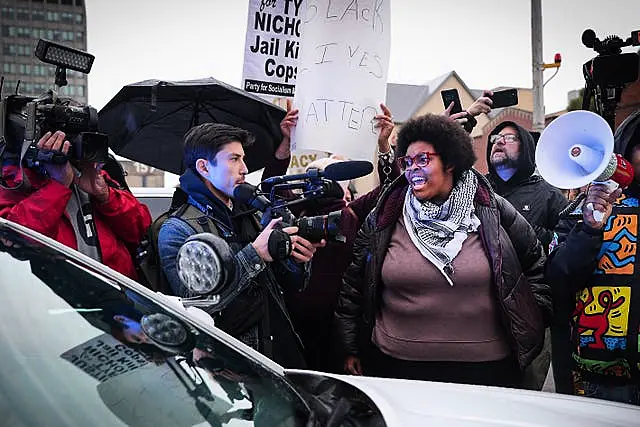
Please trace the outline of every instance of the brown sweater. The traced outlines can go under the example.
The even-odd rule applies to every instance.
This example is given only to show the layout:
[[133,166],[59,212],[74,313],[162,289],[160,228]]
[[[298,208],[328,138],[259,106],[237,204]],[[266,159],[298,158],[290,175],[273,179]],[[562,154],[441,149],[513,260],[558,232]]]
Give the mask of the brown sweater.
[[464,242],[461,250],[452,263],[454,271],[453,278],[454,286],[450,285],[433,264],[421,255],[410,239],[401,216],[395,227],[382,269],[382,305],[377,315],[371,341],[383,352],[398,359],[420,361],[444,361],[475,362],[499,360],[508,356],[509,350],[504,332],[498,320],[498,309],[493,287],[491,269],[478,233],[471,233]]

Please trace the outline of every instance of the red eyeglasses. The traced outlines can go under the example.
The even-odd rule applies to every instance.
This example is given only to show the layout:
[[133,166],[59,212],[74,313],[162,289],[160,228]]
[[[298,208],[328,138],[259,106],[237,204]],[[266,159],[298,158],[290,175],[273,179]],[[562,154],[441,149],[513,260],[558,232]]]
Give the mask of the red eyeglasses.
[[409,155],[398,157],[397,161],[401,169],[406,169],[411,168],[415,164],[419,167],[424,167],[428,165],[433,157],[440,154],[433,152],[420,152],[413,156],[407,156]]

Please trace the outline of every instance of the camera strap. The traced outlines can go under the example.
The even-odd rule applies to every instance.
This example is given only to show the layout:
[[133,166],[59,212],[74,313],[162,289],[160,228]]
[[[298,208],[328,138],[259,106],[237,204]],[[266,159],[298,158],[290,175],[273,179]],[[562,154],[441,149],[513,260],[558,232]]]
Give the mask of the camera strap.
[[[7,190],[15,190],[26,184],[27,188],[30,188],[29,182],[22,169],[22,164],[18,165],[22,178],[21,183],[14,187],[7,186],[2,170],[5,165],[7,160],[11,160],[12,158],[17,159],[17,156],[11,154],[6,151],[8,143],[5,132],[6,132],[6,120],[8,120],[7,111],[7,103],[6,98],[1,100],[0,101],[0,187]],[[26,151],[23,147],[20,160]]]
[[100,250],[94,216],[89,195],[80,189],[75,184],[71,186],[72,194],[67,204],[66,211],[72,224],[76,239],[77,247],[78,251],[102,263],[102,255]]
[[[225,239],[231,238],[235,236],[234,231],[220,220],[213,214],[213,209],[210,205],[204,206],[196,200],[190,195],[187,202],[196,208],[204,214],[203,219],[208,219],[212,221]],[[209,225],[204,221],[198,221],[202,225]],[[205,227],[205,232],[212,232],[212,230],[208,230]]]

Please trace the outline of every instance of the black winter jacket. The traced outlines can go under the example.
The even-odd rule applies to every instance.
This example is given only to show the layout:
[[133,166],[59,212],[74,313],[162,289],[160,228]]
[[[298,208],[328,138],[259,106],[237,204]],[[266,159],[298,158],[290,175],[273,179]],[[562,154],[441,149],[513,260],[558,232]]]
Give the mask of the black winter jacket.
[[507,126],[514,127],[518,132],[521,145],[516,174],[506,181],[499,176],[491,163],[491,153],[492,145],[488,143],[486,155],[489,173],[487,177],[496,193],[508,200],[516,209],[533,227],[546,253],[553,238],[553,231],[558,221],[559,214],[568,204],[566,197],[556,188],[547,183],[541,176],[535,174],[535,143],[531,134],[526,130],[513,122],[506,121],[497,126],[491,133],[489,138],[498,133]]
[[[492,267],[497,301],[501,310],[499,314],[511,348],[521,368],[526,367],[539,353],[543,344],[545,326],[550,322],[552,313],[550,289],[543,281],[543,268],[546,258],[533,230],[522,216],[505,200],[493,192],[484,178],[478,173],[480,183],[475,200],[476,214],[481,221],[480,236]],[[372,344],[370,340],[377,312],[380,308],[382,283],[381,278],[382,266],[395,225],[402,213],[404,198],[409,184],[403,174],[382,194],[377,206],[367,218],[355,242],[352,262],[345,274],[336,312],[338,330],[345,353],[365,358]]]

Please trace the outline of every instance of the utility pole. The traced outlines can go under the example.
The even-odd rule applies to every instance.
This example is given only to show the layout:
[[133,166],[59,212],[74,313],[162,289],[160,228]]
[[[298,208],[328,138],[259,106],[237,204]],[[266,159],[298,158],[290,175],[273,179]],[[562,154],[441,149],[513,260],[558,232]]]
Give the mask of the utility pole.
[[531,0],[531,31],[532,53],[532,72],[533,94],[533,118],[532,131],[541,132],[545,126],[544,98],[543,85],[543,58],[542,29],[542,19],[541,0]]

